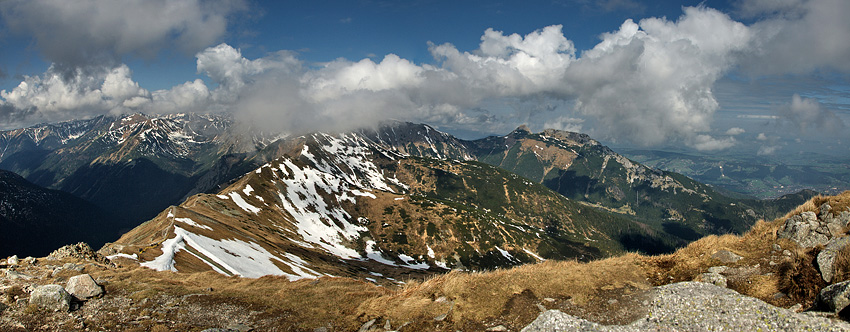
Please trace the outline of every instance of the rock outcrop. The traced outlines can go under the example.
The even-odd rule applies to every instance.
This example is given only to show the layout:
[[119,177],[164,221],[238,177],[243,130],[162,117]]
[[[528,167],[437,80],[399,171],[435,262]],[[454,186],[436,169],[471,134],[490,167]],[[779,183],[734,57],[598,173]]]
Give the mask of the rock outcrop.
[[786,238],[796,242],[801,248],[810,248],[819,245],[827,245],[832,239],[843,235],[845,230],[850,222],[850,211],[845,211],[836,215],[831,211],[832,207],[827,203],[820,205],[820,214],[818,215],[810,211],[803,212],[786,219],[785,223],[776,236],[780,238]]

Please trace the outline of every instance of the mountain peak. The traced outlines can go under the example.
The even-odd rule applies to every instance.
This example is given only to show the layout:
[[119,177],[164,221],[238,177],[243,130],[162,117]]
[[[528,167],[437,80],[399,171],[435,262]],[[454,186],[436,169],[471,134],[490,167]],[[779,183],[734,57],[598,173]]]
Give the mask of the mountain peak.
[[515,133],[523,133],[530,134],[531,132],[529,128],[526,124],[522,124],[513,131]]

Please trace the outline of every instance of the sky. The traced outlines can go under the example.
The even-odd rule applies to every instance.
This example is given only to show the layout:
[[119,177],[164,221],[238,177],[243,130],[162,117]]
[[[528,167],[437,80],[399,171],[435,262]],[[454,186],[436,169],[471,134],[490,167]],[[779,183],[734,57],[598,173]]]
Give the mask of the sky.
[[616,146],[667,149],[709,154],[741,151],[759,156],[794,155],[813,150],[839,156],[850,156],[850,19],[850,0],[712,0],[698,1],[582,0],[521,1],[398,1],[382,0],[318,1],[185,0],[0,0],[0,129],[13,129],[41,123],[126,113],[229,112],[264,129],[283,132],[338,131],[373,125],[387,119],[426,123],[466,139],[506,133],[524,123],[535,131],[550,128],[582,132]]

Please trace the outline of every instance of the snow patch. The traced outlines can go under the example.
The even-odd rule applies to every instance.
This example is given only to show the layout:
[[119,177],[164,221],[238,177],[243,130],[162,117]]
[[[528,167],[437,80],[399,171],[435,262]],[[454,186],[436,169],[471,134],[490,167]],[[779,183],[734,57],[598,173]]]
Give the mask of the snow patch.
[[249,204],[236,192],[232,192],[228,194],[230,197],[239,207],[248,212],[256,214],[261,211],[261,209]]
[[540,261],[544,261],[547,260],[543,258],[536,254],[532,252],[527,249],[523,248],[523,251],[528,254]]
[[[162,249],[163,254],[150,261],[141,263],[141,265],[159,271],[177,271],[174,260],[175,254],[181,250],[185,250],[187,244],[200,254],[200,256],[190,251],[187,252],[200,259],[216,271],[223,274],[231,274],[249,278],[256,278],[267,275],[280,275],[292,280],[318,277],[319,273],[305,267],[306,263],[298,257],[290,254],[284,255],[290,262],[285,261],[276,256],[258,244],[234,239],[224,239],[218,240],[189,232],[182,228],[174,226],[175,237],[163,242]],[[295,274],[289,274],[281,271],[273,262],[273,260],[290,266]]]
[[[174,218],[175,221],[178,221],[183,223],[194,227],[208,230],[212,230],[212,228],[208,226],[200,224],[196,222],[189,218]],[[172,218],[173,216],[169,211],[169,214]]]
[[138,255],[134,253],[135,254],[130,255],[123,253],[117,253],[117,254],[106,256],[107,259],[112,260],[116,259],[120,257],[126,258],[134,260],[138,260]]

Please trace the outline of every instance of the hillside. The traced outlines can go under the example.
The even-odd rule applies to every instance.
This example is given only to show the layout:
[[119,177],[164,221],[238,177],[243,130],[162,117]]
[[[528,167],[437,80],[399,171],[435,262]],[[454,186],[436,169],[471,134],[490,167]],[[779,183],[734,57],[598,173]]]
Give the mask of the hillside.
[[[774,221],[760,222],[742,235],[707,236],[671,254],[656,256],[630,254],[586,263],[554,260],[488,272],[453,272],[426,279],[407,279],[402,286],[382,286],[349,278],[329,277],[291,282],[284,276],[268,276],[256,279],[228,277],[215,272],[193,273],[157,272],[121,259],[123,267],[114,267],[83,247],[62,248],[48,258],[20,260],[14,264],[2,264],[9,272],[0,279],[1,327],[8,331],[91,330],[202,330],[208,328],[314,331],[417,331],[424,330],[447,331],[543,331],[580,329],[591,331],[666,330],[695,330],[712,329],[790,331],[805,329],[815,331],[849,331],[850,325],[837,319],[847,302],[829,295],[850,285],[850,246],[846,246],[850,216],[850,191],[835,197],[817,197]],[[70,313],[45,311],[27,303],[33,289],[42,284],[55,283],[62,285],[71,277],[82,273],[90,274],[105,288],[105,294],[76,304],[80,307]],[[827,266],[832,268],[827,283]]]
[[60,246],[78,242],[102,243],[117,236],[118,232],[110,234],[91,231],[102,227],[110,222],[107,215],[97,207],[86,201],[63,192],[40,187],[29,182],[18,175],[11,172],[0,170],[0,231],[0,256],[4,257],[15,254],[34,256],[43,256]]
[[453,269],[476,270],[510,266],[548,259],[596,259],[623,252],[619,234],[630,229],[639,232],[640,226],[623,217],[577,204],[540,185],[506,171],[476,162],[409,157],[384,149],[358,134],[312,134],[299,139],[299,153],[277,159],[254,170],[218,193],[195,195],[179,206],[174,206],[106,246],[102,252],[132,257],[144,265],[155,269],[188,272],[212,270],[228,275],[255,277],[266,275],[283,275],[292,280],[330,275],[359,277],[394,283],[412,276],[425,276]]

